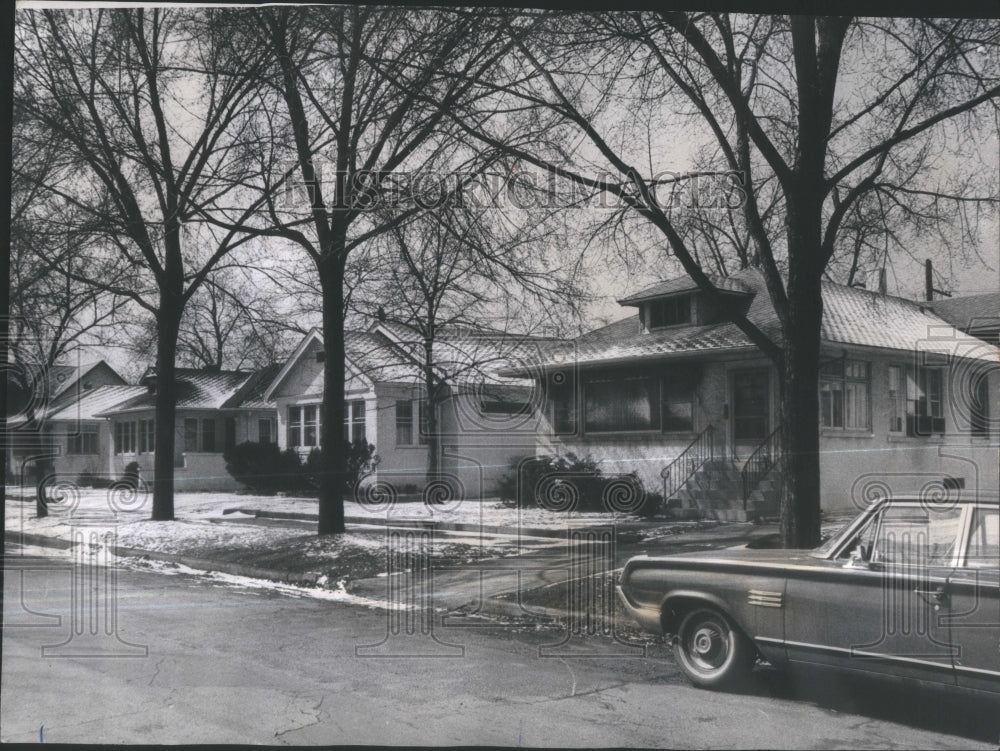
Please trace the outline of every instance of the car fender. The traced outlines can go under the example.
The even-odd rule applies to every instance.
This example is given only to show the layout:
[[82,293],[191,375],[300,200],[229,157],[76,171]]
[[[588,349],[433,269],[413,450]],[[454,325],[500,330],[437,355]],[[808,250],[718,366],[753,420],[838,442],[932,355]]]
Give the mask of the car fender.
[[744,629],[744,625],[733,611],[732,607],[722,598],[716,595],[702,590],[688,589],[675,589],[667,593],[660,603],[660,610],[664,633],[674,633],[673,629],[678,625],[668,615],[668,611],[672,610],[672,604],[680,600],[695,601],[713,606],[733,621],[739,628]]

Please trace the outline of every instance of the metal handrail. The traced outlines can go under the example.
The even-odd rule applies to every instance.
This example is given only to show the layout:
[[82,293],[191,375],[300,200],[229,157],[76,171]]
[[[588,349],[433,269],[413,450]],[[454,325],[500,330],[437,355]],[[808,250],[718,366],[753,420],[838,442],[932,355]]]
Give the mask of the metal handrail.
[[660,472],[663,479],[663,503],[667,502],[677,493],[687,480],[697,472],[706,462],[714,460],[715,456],[714,427],[709,425],[668,465]]
[[775,467],[780,457],[780,440],[781,426],[777,426],[758,446],[751,454],[741,470],[743,497],[743,507],[745,511],[751,493],[771,470]]

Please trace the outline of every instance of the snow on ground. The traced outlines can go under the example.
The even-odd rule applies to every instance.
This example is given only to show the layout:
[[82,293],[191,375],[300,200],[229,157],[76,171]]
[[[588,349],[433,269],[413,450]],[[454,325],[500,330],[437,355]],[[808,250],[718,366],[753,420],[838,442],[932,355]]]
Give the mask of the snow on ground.
[[[510,529],[512,534],[519,528],[564,529],[568,526],[596,525],[627,521],[641,521],[638,516],[627,514],[556,512],[536,508],[520,509],[502,504],[498,499],[468,500],[437,506],[428,506],[421,502],[399,502],[390,506],[345,502],[345,516],[390,521],[421,521],[471,524]],[[115,520],[120,524],[150,518],[152,497],[151,492],[139,492],[134,498],[107,490],[71,487],[64,490],[65,501],[51,505],[50,520],[31,519],[34,515],[34,490],[7,487],[6,516],[9,530],[11,522],[33,526],[51,524],[55,518],[94,516]],[[225,518],[224,511],[236,509],[288,513],[317,514],[316,498],[269,496],[216,492],[176,492],[174,504],[176,518],[191,521]],[[12,504],[23,499],[33,499]]]
[[[33,493],[8,488],[5,505],[6,531],[47,536],[74,543],[82,541],[95,556],[102,548],[114,546],[221,561],[282,571],[322,573],[331,582],[373,576],[386,570],[389,543],[385,529],[377,527],[355,527],[339,537],[320,537],[307,526],[282,524],[222,512],[237,507],[299,512],[315,510],[316,500],[237,495],[224,493],[175,493],[175,522],[151,522],[148,494],[124,495],[96,489],[66,488],[49,507],[49,517],[37,519]],[[485,534],[436,530],[428,553],[438,566],[459,565],[486,558],[512,556],[526,548],[564,544],[561,539],[520,540],[512,534]],[[72,558],[70,550],[50,551],[48,555]],[[472,515],[459,516],[454,508],[449,518],[471,520]],[[419,513],[414,516],[388,518],[427,518]],[[367,515],[374,522],[379,518],[373,514]]]

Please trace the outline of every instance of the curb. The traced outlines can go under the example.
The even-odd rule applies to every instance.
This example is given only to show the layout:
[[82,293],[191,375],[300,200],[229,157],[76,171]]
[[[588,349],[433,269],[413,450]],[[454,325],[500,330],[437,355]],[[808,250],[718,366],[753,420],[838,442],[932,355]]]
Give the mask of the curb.
[[[321,574],[316,572],[299,573],[262,568],[236,563],[191,557],[186,555],[152,551],[116,545],[112,551],[115,556],[145,559],[181,565],[208,572],[217,572],[237,576],[275,581],[290,584],[315,586]],[[4,543],[26,544],[68,551],[75,544],[63,539],[27,533],[5,532]]]
[[73,547],[74,543],[67,540],[41,535],[21,532],[5,531],[4,536],[4,543],[9,543],[25,545],[31,545],[39,547],[46,547],[63,550],[67,550]]

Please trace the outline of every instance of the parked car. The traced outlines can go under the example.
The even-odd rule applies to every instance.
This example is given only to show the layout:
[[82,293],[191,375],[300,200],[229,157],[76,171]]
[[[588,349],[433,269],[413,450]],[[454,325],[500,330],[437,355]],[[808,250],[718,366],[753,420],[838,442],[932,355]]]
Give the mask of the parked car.
[[964,499],[940,503],[898,498],[877,501],[815,550],[744,549],[664,556],[638,556],[628,561],[621,574],[618,595],[628,613],[646,630],[672,637],[677,662],[694,684],[712,689],[739,683],[752,669],[759,656],[778,668],[804,664],[923,680],[1000,694],[1000,502]]

